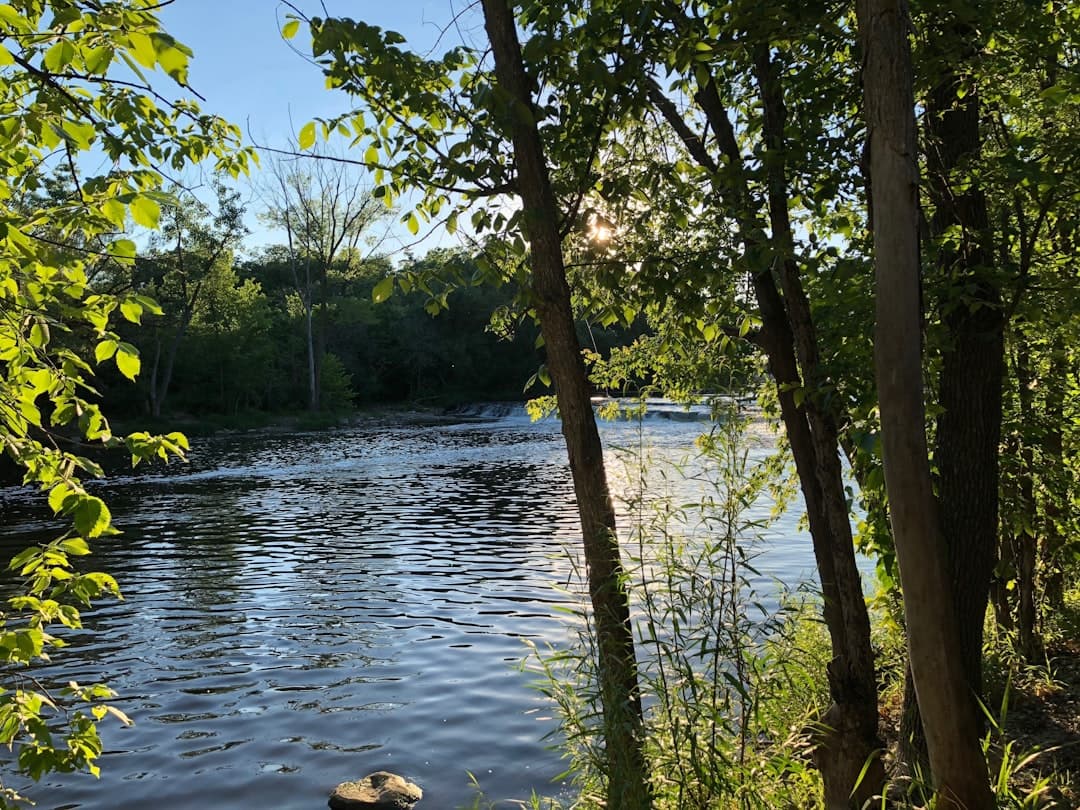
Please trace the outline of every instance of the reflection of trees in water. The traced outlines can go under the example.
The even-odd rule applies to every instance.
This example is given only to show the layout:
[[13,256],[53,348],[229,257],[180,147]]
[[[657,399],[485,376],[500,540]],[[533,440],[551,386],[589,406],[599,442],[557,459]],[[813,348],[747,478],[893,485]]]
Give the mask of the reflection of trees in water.
[[475,539],[501,552],[509,548],[499,532],[504,531],[511,536],[527,536],[533,538],[547,530],[555,534],[567,529],[573,531],[577,520],[570,479],[563,469],[524,461],[500,461],[496,463],[476,463],[438,466],[426,472],[430,478],[419,486],[439,491],[439,500],[431,505],[432,514],[443,521],[448,529],[476,529]]
[[[367,657],[375,647],[388,649],[405,637],[437,639],[455,632],[516,633],[507,617],[544,612],[549,581],[560,578],[550,554],[578,532],[571,487],[555,432],[544,429],[492,429],[486,425],[280,436],[231,436],[197,443],[192,462],[118,479],[106,485],[121,536],[103,540],[84,564],[117,575],[127,601],[87,611],[86,621],[98,634],[75,634],[64,665],[91,669],[191,674],[214,669],[221,656],[258,657],[269,667],[275,659],[294,667],[330,670]],[[30,508],[19,512],[17,523],[29,526],[42,516]],[[21,537],[20,547],[43,538],[32,530]]]
[[[468,750],[494,747],[509,761],[541,762],[543,743],[527,746],[520,740],[545,733],[531,714],[538,700],[508,662],[524,652],[518,636],[558,641],[565,632],[551,603],[561,601],[549,583],[567,579],[561,543],[579,535],[569,479],[557,430],[473,425],[265,437],[237,436],[214,440],[198,450],[193,462],[108,484],[109,500],[124,535],[102,541],[88,565],[116,574],[128,600],[87,614],[97,630],[57,657],[57,680],[110,678],[139,724],[116,738],[125,753],[115,756],[96,792],[79,793],[89,806],[106,807],[125,774],[150,772],[178,780],[191,773],[193,755],[204,763],[299,762],[297,749],[328,748],[321,756],[387,746],[397,757],[430,745],[436,754],[416,754],[450,769],[464,762],[460,728],[469,723]],[[231,753],[198,741],[201,735],[244,741]],[[343,712],[331,729],[325,712]],[[30,526],[29,513],[17,525]]]

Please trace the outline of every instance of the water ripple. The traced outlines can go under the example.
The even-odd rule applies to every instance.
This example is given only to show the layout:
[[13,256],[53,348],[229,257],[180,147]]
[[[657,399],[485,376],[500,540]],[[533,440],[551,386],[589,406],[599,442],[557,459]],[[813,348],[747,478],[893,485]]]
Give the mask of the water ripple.
[[[545,792],[565,764],[541,740],[554,728],[550,708],[513,664],[526,652],[522,638],[561,644],[568,633],[558,612],[564,598],[551,587],[571,576],[564,548],[576,542],[576,512],[558,426],[507,419],[438,427],[359,428],[332,434],[233,436],[200,441],[189,463],[111,479],[103,485],[122,535],[99,543],[92,565],[117,575],[126,598],[86,613],[87,631],[66,634],[70,644],[44,678],[108,681],[122,695],[117,704],[137,721],[132,729],[104,723],[103,778],[57,777],[32,793],[41,807],[182,810],[197,806],[307,808],[323,806],[330,786],[381,768],[392,768],[422,783],[434,806],[450,808],[472,801],[466,771],[475,772],[492,796],[525,798],[532,789]],[[21,494],[8,490],[2,498],[7,535],[0,553],[20,548],[49,526]],[[698,427],[659,419],[648,427],[655,445],[687,448]],[[620,424],[604,429],[609,444],[637,442],[636,428]],[[788,552],[803,570],[810,567],[806,545]]]

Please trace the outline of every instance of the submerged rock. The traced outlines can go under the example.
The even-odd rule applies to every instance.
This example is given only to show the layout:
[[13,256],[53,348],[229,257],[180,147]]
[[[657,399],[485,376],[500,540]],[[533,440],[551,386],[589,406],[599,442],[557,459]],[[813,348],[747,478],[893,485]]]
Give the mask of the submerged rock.
[[371,774],[357,781],[339,784],[330,795],[328,805],[333,810],[410,810],[423,796],[422,790],[416,785],[393,773],[381,771]]

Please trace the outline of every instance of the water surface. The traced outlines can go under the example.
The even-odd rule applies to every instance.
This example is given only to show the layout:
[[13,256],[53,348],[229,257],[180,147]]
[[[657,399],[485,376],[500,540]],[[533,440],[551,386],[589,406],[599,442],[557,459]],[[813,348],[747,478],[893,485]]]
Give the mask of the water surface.
[[[328,433],[227,436],[198,441],[188,464],[112,478],[101,488],[124,535],[99,543],[92,564],[117,576],[126,598],[85,613],[87,628],[44,674],[64,682],[106,680],[122,695],[116,704],[136,720],[131,729],[105,722],[101,780],[85,776],[52,778],[31,793],[42,808],[186,810],[195,807],[319,808],[333,784],[387,768],[420,782],[429,808],[452,808],[472,801],[467,772],[475,774],[490,799],[526,798],[531,790],[553,795],[563,764],[543,739],[554,727],[549,706],[516,665],[526,652],[522,639],[562,645],[571,635],[556,607],[565,599],[553,585],[570,581],[572,567],[564,550],[578,545],[576,515],[562,441],[556,421],[533,424],[516,412],[489,411],[463,423],[362,426]],[[628,423],[604,426],[615,489],[628,489],[612,447],[648,445],[662,457],[679,458],[689,451],[702,423],[652,417],[639,427]],[[812,561],[807,541],[796,529],[797,509],[777,527],[759,566],[763,582],[774,575],[793,585],[809,577]],[[3,492],[6,535],[1,553],[9,554],[48,527],[19,490]]]

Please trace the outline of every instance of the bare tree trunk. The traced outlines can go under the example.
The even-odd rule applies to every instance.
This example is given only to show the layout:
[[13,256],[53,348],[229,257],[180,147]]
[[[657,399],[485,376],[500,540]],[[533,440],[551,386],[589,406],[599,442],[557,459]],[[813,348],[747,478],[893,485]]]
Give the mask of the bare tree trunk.
[[[1017,625],[1019,653],[1028,661],[1039,661],[1043,653],[1041,639],[1037,632],[1036,582],[1037,542],[1036,528],[1038,524],[1035,497],[1035,461],[1033,439],[1020,435],[1020,470],[1017,483],[1017,503],[1024,516],[1011,538],[1016,570]],[[1030,349],[1026,336],[1018,330],[1016,334],[1016,376],[1018,399],[1022,426],[1033,426],[1036,420],[1033,387],[1034,377],[1031,367]]]
[[[977,183],[957,180],[981,154],[978,87],[959,72],[978,50],[973,29],[946,10],[932,24],[938,27],[929,47],[935,50],[927,62],[940,65],[941,74],[925,100],[927,188],[933,209],[929,234],[938,241],[937,262],[943,286],[943,308],[948,343],[943,352],[939,382],[941,414],[937,420],[935,458],[938,471],[937,486],[945,542],[949,556],[949,572],[960,633],[958,643],[977,720],[982,726],[981,714],[983,629],[998,541],[998,470],[1004,363],[1004,320],[999,283],[988,270],[994,261],[988,238],[988,217],[985,197]],[[921,739],[916,729],[919,717],[915,695],[906,695],[900,743]],[[924,761],[924,752],[910,744],[900,753],[907,762]],[[954,231],[962,236],[955,246],[943,238]]]
[[608,766],[607,807],[622,810],[642,810],[651,806],[651,794],[643,749],[644,737],[633,635],[615,524],[615,515],[606,479],[602,449],[591,403],[591,394],[576,334],[558,227],[558,214],[542,143],[537,129],[530,85],[524,70],[513,14],[506,0],[483,0],[485,24],[492,48],[498,85],[509,98],[505,125],[511,133],[523,207],[524,230],[529,241],[535,303],[547,351],[548,366],[555,386],[583,532],[584,549],[599,653],[598,665]]
[[857,11],[864,56],[863,76],[870,143],[870,165],[876,284],[875,366],[881,416],[884,467],[892,525],[903,590],[911,672],[920,706],[939,807],[975,810],[994,806],[978,735],[978,723],[960,650],[960,636],[938,510],[929,469],[922,384],[918,169],[912,69],[908,34],[909,20],[906,0],[859,0]]
[[768,309],[775,334],[783,317],[791,336],[773,348],[773,354],[795,354],[792,358],[772,360],[773,370],[787,368],[781,388],[802,385],[810,391],[799,414],[782,405],[793,451],[798,443],[802,461],[799,473],[817,481],[809,495],[803,486],[808,505],[814,500],[817,519],[811,526],[826,605],[826,621],[833,644],[833,660],[829,668],[830,690],[834,702],[823,719],[829,731],[822,736],[815,760],[822,773],[827,808],[859,807],[881,791],[886,777],[880,755],[883,746],[877,732],[878,711],[874,658],[870,637],[870,624],[857,565],[840,460],[839,436],[834,419],[817,401],[812,392],[821,381],[818,342],[810,308],[795,259],[795,241],[790,219],[784,131],[787,115],[775,62],[767,45],[761,45],[755,52],[755,72],[762,100],[766,155],[769,220],[775,254],[774,268],[784,294],[781,300],[770,272],[757,279],[758,300],[771,299]]
[[1052,355],[1047,380],[1046,410],[1048,427],[1043,443],[1045,468],[1048,472],[1045,483],[1046,497],[1044,508],[1045,529],[1042,549],[1044,596],[1047,609],[1053,611],[1064,608],[1064,562],[1061,558],[1066,541],[1059,524],[1066,512],[1068,497],[1067,488],[1064,484],[1063,437],[1064,404],[1068,373],[1064,343],[1059,333],[1054,338],[1051,348]]

